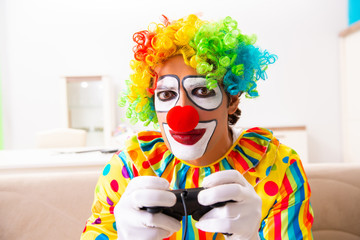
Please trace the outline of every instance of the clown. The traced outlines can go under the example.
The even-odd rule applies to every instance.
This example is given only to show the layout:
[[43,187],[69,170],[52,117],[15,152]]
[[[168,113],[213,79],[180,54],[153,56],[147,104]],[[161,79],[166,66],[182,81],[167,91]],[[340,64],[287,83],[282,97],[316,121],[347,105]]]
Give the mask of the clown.
[[211,159],[218,159],[223,155],[232,144],[227,122],[229,114],[233,114],[237,107],[239,101],[238,96],[232,97],[230,104],[223,89],[218,84],[214,89],[210,90],[206,87],[206,78],[198,75],[194,69],[186,65],[181,56],[175,56],[167,61],[158,71],[159,79],[154,96],[154,103],[161,131],[167,146],[176,157],[194,165],[201,166],[207,165],[211,163]]
[[[135,34],[134,60],[130,63],[133,71],[127,84],[128,88],[119,101],[120,106],[127,106],[127,116],[134,123],[140,120],[146,125],[152,122],[160,127],[161,132],[153,131],[140,132],[129,140],[123,150],[116,153],[104,169],[96,187],[92,210],[81,239],[150,239],[308,239],[312,239],[311,227],[313,220],[313,212],[309,201],[310,189],[299,157],[294,150],[282,144],[267,129],[255,128],[239,132],[232,127],[240,117],[239,98],[243,94],[250,98],[258,96],[256,88],[258,79],[266,79],[265,69],[276,60],[276,56],[254,46],[255,37],[242,34],[237,27],[237,22],[229,17],[217,22],[205,22],[193,14],[188,17],[170,22],[166,17],[161,24],[151,24],[148,29]],[[176,201],[175,194],[167,190],[202,187],[197,200],[202,205],[207,206],[222,202],[228,202],[223,206],[214,208],[196,221],[190,216],[184,216],[181,221],[162,213],[146,212],[142,207],[173,207]]]

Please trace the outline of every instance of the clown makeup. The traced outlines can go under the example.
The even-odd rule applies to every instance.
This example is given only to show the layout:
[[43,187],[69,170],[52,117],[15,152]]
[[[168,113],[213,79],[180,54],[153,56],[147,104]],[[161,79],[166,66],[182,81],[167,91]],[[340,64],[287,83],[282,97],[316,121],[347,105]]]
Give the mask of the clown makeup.
[[179,98],[179,78],[175,75],[167,75],[160,77],[157,83],[157,87],[155,91],[154,104],[157,112],[166,112],[170,110],[171,108],[175,106]]
[[210,90],[206,87],[206,80],[204,76],[199,75],[195,69],[185,64],[182,56],[180,55],[171,58],[155,69],[159,77],[154,94],[154,104],[159,124],[164,141],[168,149],[179,159],[197,166],[205,166],[214,162],[221,158],[231,146],[232,142],[231,134],[228,127],[228,115],[233,113],[236,109],[238,101],[228,101],[224,90],[218,84],[214,89]]
[[222,93],[218,85],[215,89],[209,90],[206,86],[206,78],[201,76],[185,76],[182,82],[183,87],[186,91],[187,96],[189,97],[196,106],[204,110],[210,111],[216,109],[221,105],[222,101]]
[[[180,80],[178,76],[174,75],[164,75],[159,78],[155,92],[155,108],[157,112],[169,112],[167,118],[168,123],[163,123],[163,128],[171,149],[174,155],[183,160],[191,160],[200,158],[205,152],[218,122],[214,119],[207,121],[193,123],[194,115],[189,113],[180,107],[174,108],[178,103],[180,96]],[[197,108],[207,111],[211,111],[219,107],[222,102],[222,93],[218,85],[214,90],[209,90],[206,86],[206,80],[203,76],[190,75],[184,77],[182,80],[182,87],[185,91],[186,95],[182,96],[188,98]],[[195,128],[188,129],[184,125],[190,122],[193,124]],[[186,106],[194,109],[193,110],[197,115],[197,111],[194,107]],[[173,118],[169,118],[169,114],[175,117]],[[182,126],[177,128],[173,126]]]
[[[201,76],[185,76],[182,81],[182,85],[186,92],[187,96],[195,105],[201,109],[209,111],[213,110],[217,108],[221,105],[222,101],[222,93],[218,84],[215,89],[209,90],[206,86],[206,78]],[[180,82],[178,76],[174,75],[166,75],[159,78],[155,92],[155,108],[157,112],[166,112],[176,105],[180,95],[179,90],[180,90],[179,83]]]
[[215,130],[217,124],[216,119],[208,122],[199,122],[196,128],[189,132],[176,132],[171,130],[168,124],[164,123],[163,126],[166,137],[170,145],[172,153],[178,158],[185,160],[192,160],[200,158],[205,152],[208,146],[210,140]]

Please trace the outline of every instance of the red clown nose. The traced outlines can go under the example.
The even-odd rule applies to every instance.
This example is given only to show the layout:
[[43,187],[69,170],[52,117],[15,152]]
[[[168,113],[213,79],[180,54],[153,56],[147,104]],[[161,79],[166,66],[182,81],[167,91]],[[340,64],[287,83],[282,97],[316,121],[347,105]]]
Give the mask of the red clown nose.
[[176,106],[171,109],[170,110],[167,115],[167,122],[169,126],[173,131],[180,132],[187,132],[193,130],[197,125],[199,121],[199,117],[198,113],[194,107],[190,106],[186,106],[182,107],[180,106]]

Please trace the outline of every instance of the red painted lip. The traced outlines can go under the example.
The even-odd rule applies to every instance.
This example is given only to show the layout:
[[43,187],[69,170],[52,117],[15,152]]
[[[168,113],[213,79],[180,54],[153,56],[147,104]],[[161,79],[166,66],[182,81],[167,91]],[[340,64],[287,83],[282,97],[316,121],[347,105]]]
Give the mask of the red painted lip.
[[178,132],[171,130],[170,131],[171,136],[175,139],[174,140],[182,144],[187,145],[193,145],[199,141],[205,133],[206,131],[206,129],[196,129],[186,132]]

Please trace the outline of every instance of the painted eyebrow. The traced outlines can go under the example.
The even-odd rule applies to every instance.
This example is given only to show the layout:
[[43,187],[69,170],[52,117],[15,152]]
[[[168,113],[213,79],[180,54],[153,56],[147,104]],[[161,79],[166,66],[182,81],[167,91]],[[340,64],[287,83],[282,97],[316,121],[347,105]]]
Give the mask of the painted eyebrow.
[[[166,75],[160,76],[158,80],[158,84],[156,90],[164,90],[168,89],[173,90],[178,90],[179,86],[179,77],[176,75],[168,74],[170,75]],[[177,82],[175,86],[173,83],[173,81],[171,85],[166,83],[169,83],[166,81],[161,81],[166,78],[168,78],[175,79]]]
[[[187,86],[187,88],[202,87],[206,87],[206,78],[203,76],[187,76],[183,78],[183,85],[185,88],[184,84],[185,86],[185,81],[188,80],[190,80],[186,82],[191,82],[186,84]],[[197,79],[198,81],[194,83],[194,82],[191,81],[191,79]]]
[[163,79],[168,77],[173,78],[175,78],[178,82],[180,80],[178,76],[173,74],[165,74],[167,75],[163,75],[158,78],[158,82],[159,81]]
[[156,90],[176,90],[179,88],[176,86],[165,86],[167,85],[161,86],[161,85],[157,87]]

